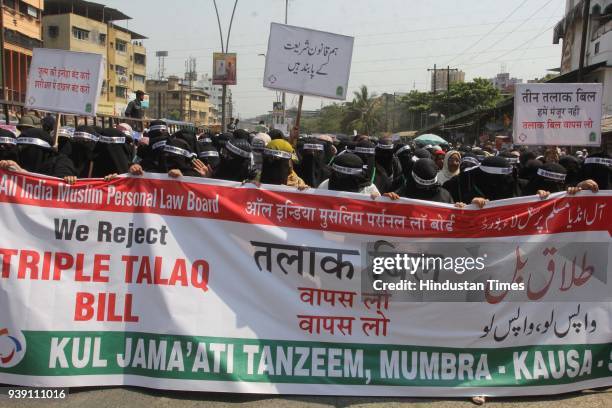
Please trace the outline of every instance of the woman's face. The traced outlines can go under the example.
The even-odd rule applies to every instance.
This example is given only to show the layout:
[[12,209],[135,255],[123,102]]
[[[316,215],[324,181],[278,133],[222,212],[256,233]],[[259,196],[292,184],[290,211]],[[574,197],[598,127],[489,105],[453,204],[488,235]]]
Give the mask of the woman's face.
[[439,170],[441,170],[443,167],[444,159],[444,155],[437,155],[435,159],[435,162]]
[[450,172],[455,172],[459,169],[460,163],[460,159],[458,154],[454,154],[449,158],[448,163],[448,168]]

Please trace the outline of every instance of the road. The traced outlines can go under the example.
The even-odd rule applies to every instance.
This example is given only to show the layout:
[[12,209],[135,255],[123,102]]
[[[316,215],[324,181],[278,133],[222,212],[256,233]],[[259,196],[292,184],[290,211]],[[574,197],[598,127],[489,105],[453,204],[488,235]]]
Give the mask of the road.
[[[396,407],[419,408],[472,408],[476,406],[467,399],[388,398],[287,396],[280,397],[264,395],[226,394],[159,391],[132,387],[122,388],[91,388],[71,389],[67,400],[53,402],[0,400],[0,407],[14,407],[37,406],[71,408],[109,408],[129,406],[131,408],[181,408],[200,407],[225,408],[229,407],[284,408],[324,407],[345,408],[392,408]],[[491,399],[484,407],[489,408],[612,408],[612,388],[602,390],[574,393],[555,396],[542,397]]]

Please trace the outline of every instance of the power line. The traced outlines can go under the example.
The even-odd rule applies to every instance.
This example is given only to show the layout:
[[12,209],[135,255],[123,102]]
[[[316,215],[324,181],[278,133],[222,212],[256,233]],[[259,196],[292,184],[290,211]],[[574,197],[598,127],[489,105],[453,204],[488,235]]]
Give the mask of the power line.
[[[520,4],[498,24],[496,25],[490,30],[486,34],[463,51],[462,54],[468,51],[477,45],[491,33],[494,31],[505,22],[529,0],[522,0],[524,1]],[[447,61],[447,65],[451,63],[450,62],[454,60],[455,58],[450,59],[452,60]]]
[[[517,31],[517,30],[528,22],[537,14],[549,4],[554,0],[549,0],[544,4],[520,24],[506,35],[510,35]],[[503,41],[508,37],[504,36],[500,40],[495,42],[483,51],[485,51],[489,50]],[[458,62],[457,65],[461,65],[461,64],[464,60],[462,62]]]

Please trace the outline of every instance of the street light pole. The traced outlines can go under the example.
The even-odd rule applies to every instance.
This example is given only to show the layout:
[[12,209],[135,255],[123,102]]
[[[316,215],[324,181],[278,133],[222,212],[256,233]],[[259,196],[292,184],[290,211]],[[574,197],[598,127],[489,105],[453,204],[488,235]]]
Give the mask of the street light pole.
[[[229,39],[231,31],[232,24],[238,0],[235,1],[231,17],[226,40],[225,45],[224,44],[222,31],[218,9],[216,4],[216,0],[213,0],[215,11],[217,16],[221,45],[221,49],[222,53],[227,53],[229,45]],[[222,84],[222,130],[224,133],[227,129],[226,114],[227,84]]]
[[[283,118],[283,126],[286,122],[286,94],[283,90],[282,94]],[[288,0],[285,0],[285,18],[284,23],[287,24],[288,18]]]

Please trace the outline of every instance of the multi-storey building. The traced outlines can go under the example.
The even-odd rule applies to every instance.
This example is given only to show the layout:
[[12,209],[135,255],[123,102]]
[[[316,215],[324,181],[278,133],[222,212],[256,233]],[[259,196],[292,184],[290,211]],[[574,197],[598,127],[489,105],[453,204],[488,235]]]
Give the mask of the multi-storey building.
[[215,107],[209,100],[210,95],[201,88],[194,86],[190,87],[189,84],[175,76],[171,76],[164,80],[147,80],[145,89],[149,97],[149,116],[157,118],[167,118],[190,122],[198,126],[206,127],[218,124]]
[[588,24],[586,41],[582,82],[598,82],[603,84],[603,115],[612,115],[612,0],[591,0],[587,16],[583,16],[584,0],[566,0],[565,16],[555,27],[554,32],[553,43],[558,44],[560,39],[563,39],[560,72],[561,76],[554,79],[558,82],[576,82],[580,60],[581,42],[584,23]]
[[431,88],[433,92],[442,92],[447,90],[449,85],[458,82],[465,82],[465,72],[451,69],[452,70],[444,69],[437,69],[431,73]]
[[28,72],[31,61],[33,48],[42,47],[41,28],[41,20],[44,0],[3,0],[2,15],[2,25],[4,33],[4,52],[2,68],[5,92],[0,98],[21,102],[25,100]]
[[47,0],[43,16],[43,39],[45,47],[102,54],[105,59],[105,79],[102,86],[98,109],[99,113],[114,115],[123,115],[125,109],[134,92],[145,88],[146,70],[146,50],[141,41],[147,37],[119,26],[113,22],[132,19],[130,17],[115,9],[96,3],[80,0]]

